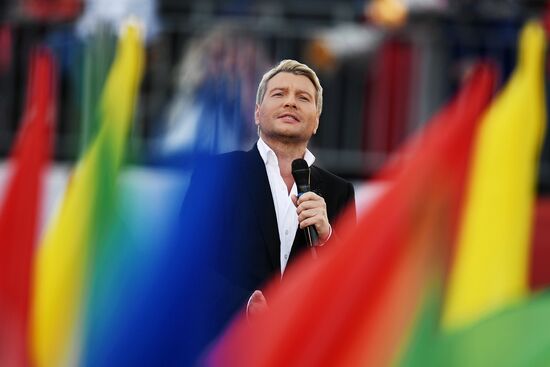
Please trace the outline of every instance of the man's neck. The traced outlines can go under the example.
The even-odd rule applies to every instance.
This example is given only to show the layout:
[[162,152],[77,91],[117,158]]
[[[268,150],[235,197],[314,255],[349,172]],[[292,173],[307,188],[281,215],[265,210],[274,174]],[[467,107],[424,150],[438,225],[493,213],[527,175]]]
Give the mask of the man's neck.
[[288,192],[290,193],[294,180],[292,174],[292,162],[296,159],[303,158],[307,147],[307,142],[301,143],[294,143],[282,142],[278,140],[274,140],[266,139],[266,137],[262,136],[262,140],[272,149],[277,157],[280,173],[287,186]]

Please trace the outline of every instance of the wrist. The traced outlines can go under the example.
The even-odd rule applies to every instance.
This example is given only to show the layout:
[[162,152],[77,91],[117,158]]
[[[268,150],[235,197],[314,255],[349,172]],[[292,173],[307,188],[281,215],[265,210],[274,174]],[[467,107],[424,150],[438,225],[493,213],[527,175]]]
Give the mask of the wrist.
[[322,246],[326,243],[327,243],[330,238],[332,234],[332,228],[329,222],[329,227],[327,236],[324,239],[320,238],[319,237],[319,241],[317,245],[318,246]]

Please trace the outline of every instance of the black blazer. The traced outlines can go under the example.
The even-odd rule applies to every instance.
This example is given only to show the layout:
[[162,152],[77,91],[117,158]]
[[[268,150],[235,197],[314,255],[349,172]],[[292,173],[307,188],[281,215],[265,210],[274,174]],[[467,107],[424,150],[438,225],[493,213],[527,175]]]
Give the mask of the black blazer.
[[[203,271],[195,276],[202,281],[198,287],[209,289],[198,298],[205,297],[206,308],[212,307],[211,314],[205,317],[208,321],[218,325],[213,328],[219,331],[235,312],[244,309],[249,298],[255,289],[260,289],[274,276],[280,277],[280,242],[275,210],[270,187],[264,163],[255,144],[249,152],[239,151],[216,156],[197,166],[189,187],[182,213],[193,223],[186,230],[189,234],[188,239],[196,246],[195,257],[204,264],[198,267]],[[353,186],[349,182],[318,167],[311,166],[311,189],[324,198],[326,203],[329,221],[333,225],[339,215],[348,204],[355,206]],[[305,238],[302,230],[298,229],[287,266],[292,267],[292,263],[306,247]]]

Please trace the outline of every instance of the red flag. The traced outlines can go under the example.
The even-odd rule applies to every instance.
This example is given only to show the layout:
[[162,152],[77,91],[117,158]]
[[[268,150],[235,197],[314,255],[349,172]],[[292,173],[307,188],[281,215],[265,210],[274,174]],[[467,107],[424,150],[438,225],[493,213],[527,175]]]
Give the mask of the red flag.
[[11,176],[7,184],[0,210],[0,366],[28,366],[27,340],[28,318],[32,261],[37,234],[41,204],[42,181],[44,170],[49,163],[51,148],[52,129],[55,118],[55,65],[51,53],[45,49],[34,50],[30,64],[26,105],[19,133],[11,154],[9,167]]
[[83,7],[83,2],[80,0],[20,0],[23,11],[28,15],[34,18],[45,20],[52,20],[73,19],[79,15]]
[[537,201],[534,210],[533,238],[530,258],[530,264],[529,285],[532,290],[541,290],[550,286],[550,240],[550,198],[546,197],[540,197]]
[[406,330],[412,327],[413,316],[419,308],[424,284],[433,273],[441,268],[436,261],[447,244],[452,243],[460,206],[472,143],[480,116],[491,99],[495,77],[493,71],[484,67],[476,71],[453,102],[437,115],[398,155],[401,159],[392,163],[380,173],[380,178],[390,180],[389,188],[369,210],[360,217],[357,227],[347,224],[336,229],[343,239],[342,244],[332,244],[316,262],[304,257],[286,276],[280,286],[276,281],[265,293],[271,310],[250,325],[243,319],[237,320],[207,358],[210,365],[260,366],[389,365],[396,358]]

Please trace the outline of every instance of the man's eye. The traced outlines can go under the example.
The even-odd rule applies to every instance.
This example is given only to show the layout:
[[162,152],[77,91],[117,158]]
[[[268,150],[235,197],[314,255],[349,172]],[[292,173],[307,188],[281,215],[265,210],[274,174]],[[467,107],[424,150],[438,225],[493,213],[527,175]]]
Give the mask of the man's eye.
[[280,96],[284,95],[280,92],[276,92],[278,93],[274,93],[273,96]]
[[309,98],[305,96],[303,96],[299,97],[299,98],[304,101],[308,101],[309,103]]

